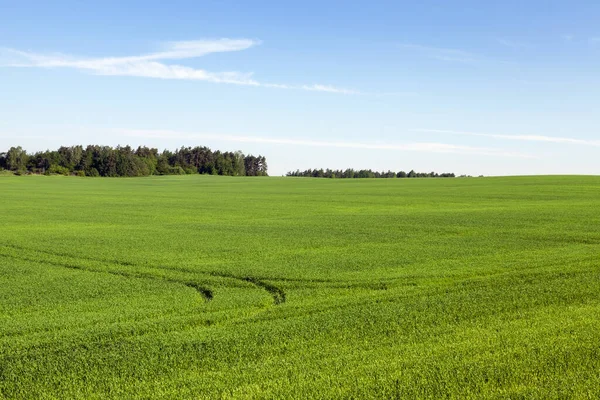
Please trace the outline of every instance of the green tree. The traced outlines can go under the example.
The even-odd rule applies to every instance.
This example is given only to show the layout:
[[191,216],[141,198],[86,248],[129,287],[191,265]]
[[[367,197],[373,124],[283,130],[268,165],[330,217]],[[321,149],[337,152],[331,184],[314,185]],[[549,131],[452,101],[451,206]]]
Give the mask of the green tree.
[[239,176],[245,176],[246,172],[244,162],[244,154],[240,151],[239,150],[234,153],[233,163],[234,175]]
[[25,150],[20,146],[17,147],[11,147],[7,153],[6,160],[6,164],[8,169],[14,171],[25,171],[28,160],[28,156]]

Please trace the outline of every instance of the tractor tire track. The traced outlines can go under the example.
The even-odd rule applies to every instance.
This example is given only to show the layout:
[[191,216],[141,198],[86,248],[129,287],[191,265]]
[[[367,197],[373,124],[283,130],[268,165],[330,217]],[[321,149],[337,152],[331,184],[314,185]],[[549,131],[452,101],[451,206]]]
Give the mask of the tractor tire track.
[[19,256],[0,253],[0,257],[50,265],[64,268],[77,270],[94,273],[103,273],[116,276],[120,276],[129,278],[146,279],[156,281],[162,281],[185,286],[193,289],[201,295],[205,301],[211,301],[214,296],[211,290],[194,282],[184,281],[168,278],[163,278],[147,274],[138,274],[121,271],[114,271],[94,269],[75,264],[58,262],[49,260],[40,260],[31,258],[24,256]]
[[[231,274],[197,271],[188,268],[174,267],[165,267],[143,266],[143,267],[160,269],[165,270],[176,270],[180,272],[192,273],[201,275],[205,275],[234,280],[249,283],[269,293],[273,299],[274,305],[278,305],[286,302],[286,294],[284,290],[264,280],[268,279],[250,276],[238,276]],[[139,274],[117,271],[98,271],[72,264],[67,264],[45,261],[52,265],[95,272],[105,272],[111,274],[131,277],[163,280],[191,287],[197,291],[208,301],[212,300],[214,296],[211,290],[204,287],[194,282],[167,278],[160,278],[150,274]],[[76,256],[70,254],[40,249],[35,249],[13,244],[2,243],[2,246],[20,251],[32,251],[56,257],[64,257],[79,260],[89,261],[101,263],[114,264],[122,266],[141,267],[133,263],[127,261],[115,260],[110,260],[99,258]],[[36,262],[37,260],[30,259],[26,260]],[[322,280],[323,283],[328,281]]]
[[241,279],[248,282],[249,282],[255,285],[264,289],[270,293],[274,300],[274,304],[277,305],[284,303],[286,300],[286,293],[280,288],[276,286],[266,282],[253,277],[245,277]]
[[273,299],[274,305],[279,305],[286,302],[286,294],[284,290],[259,278],[248,276],[241,277],[230,274],[211,272],[204,272],[204,274],[216,277],[231,279],[249,283],[257,287],[266,291],[270,294]]

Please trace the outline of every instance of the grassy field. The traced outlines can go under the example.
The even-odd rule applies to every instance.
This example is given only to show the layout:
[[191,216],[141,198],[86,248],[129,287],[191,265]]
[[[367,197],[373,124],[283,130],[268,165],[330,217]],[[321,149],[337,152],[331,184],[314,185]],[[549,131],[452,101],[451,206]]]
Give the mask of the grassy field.
[[348,180],[187,176],[120,179],[49,177],[0,177],[0,398],[426,398],[600,398],[600,177],[515,177],[511,178]]

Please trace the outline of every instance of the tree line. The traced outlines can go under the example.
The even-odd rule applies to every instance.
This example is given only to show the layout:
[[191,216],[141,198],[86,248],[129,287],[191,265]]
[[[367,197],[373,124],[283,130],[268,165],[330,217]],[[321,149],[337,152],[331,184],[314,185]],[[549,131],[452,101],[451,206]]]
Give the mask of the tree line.
[[412,170],[408,173],[404,171],[395,172],[391,171],[383,172],[369,170],[360,170],[348,169],[344,170],[318,169],[309,169],[304,171],[297,170],[288,172],[285,176],[292,177],[307,177],[330,178],[451,178],[455,177],[455,173],[443,173],[439,174],[435,172],[423,173]]
[[0,153],[0,170],[5,169],[18,174],[52,174],[113,177],[131,177],[155,175],[209,174],[214,175],[245,176],[267,176],[267,162],[264,156],[246,155],[239,151],[229,152],[213,151],[206,147],[183,147],[174,151],[165,150],[159,153],[158,149],[141,146],[135,149],[129,146],[119,146],[115,147],[92,145],[85,147],[79,145],[68,147],[64,146],[52,151],[48,150],[29,154],[21,147],[11,147],[6,153]]

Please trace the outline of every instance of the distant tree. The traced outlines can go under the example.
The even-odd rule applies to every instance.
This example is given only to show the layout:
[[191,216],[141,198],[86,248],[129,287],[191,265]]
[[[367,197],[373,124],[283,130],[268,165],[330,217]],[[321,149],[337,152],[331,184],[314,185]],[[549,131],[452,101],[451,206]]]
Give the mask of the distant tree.
[[315,177],[319,178],[323,177],[328,178],[405,178],[409,177],[411,178],[422,177],[420,178],[432,177],[436,178],[441,177],[446,178],[455,176],[454,173],[447,173],[439,174],[434,172],[426,173],[418,173],[412,170],[407,174],[405,171],[394,172],[390,170],[386,171],[374,171],[365,169],[356,171],[349,168],[345,170],[319,169],[310,169],[303,171],[298,170],[288,172],[285,176],[296,177]]
[[246,172],[244,162],[244,154],[240,151],[239,150],[234,153],[232,166],[233,166],[234,175],[238,176],[242,176],[246,175]]
[[151,176],[156,173],[158,161],[158,149],[139,146],[135,152],[135,156],[141,159],[146,165],[148,171]]
[[156,172],[160,175],[168,175],[169,173],[170,165],[169,161],[170,157],[171,156],[169,151],[166,150],[157,157],[157,161]]
[[23,148],[19,146],[17,147],[11,147],[7,153],[6,158],[6,164],[8,169],[14,171],[25,171],[27,164],[28,160],[28,156],[26,152]]
[[86,176],[95,177],[99,177],[100,175],[99,171],[95,168],[93,166],[87,173],[86,171]]
[[244,165],[247,177],[248,176],[258,176],[260,171],[259,170],[259,161],[257,157],[251,155],[244,157]]
[[50,168],[52,164],[52,160],[53,158],[51,152],[40,152],[36,153],[32,156],[30,156],[27,165],[27,169],[32,172],[37,173],[43,174],[47,173]]
[[0,167],[14,171],[44,174],[55,174],[115,177],[120,176],[145,176],[155,174],[167,175],[172,174],[190,174],[201,173],[242,176],[246,175],[259,176],[267,176],[267,162],[264,156],[244,155],[241,151],[231,152],[212,151],[206,147],[182,147],[173,152],[166,149],[161,153],[155,148],[141,146],[134,150],[129,146],[118,146],[114,148],[108,146],[88,145],[87,147],[79,146],[61,146],[58,150],[39,152],[29,155],[20,147],[13,147],[6,153],[0,153]]
[[59,165],[70,170],[71,171],[75,170],[76,166],[80,166],[81,160],[83,156],[84,151],[82,146],[75,146],[67,147],[63,146],[58,149],[58,157]]
[[260,176],[268,176],[267,169],[268,171],[267,160],[266,162],[266,157],[262,156],[259,155],[259,172]]

